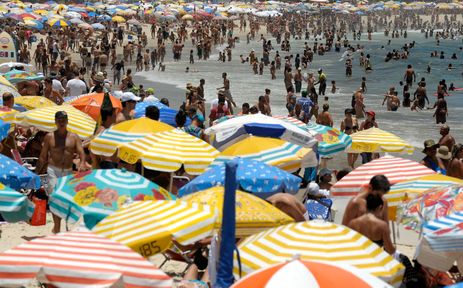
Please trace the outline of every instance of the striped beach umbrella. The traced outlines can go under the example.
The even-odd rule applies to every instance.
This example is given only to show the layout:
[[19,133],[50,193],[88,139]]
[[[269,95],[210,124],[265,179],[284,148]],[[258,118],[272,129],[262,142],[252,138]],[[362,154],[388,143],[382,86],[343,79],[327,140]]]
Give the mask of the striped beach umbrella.
[[314,123],[308,123],[307,126],[308,131],[315,135],[315,138],[318,142],[318,151],[321,156],[327,156],[335,154],[344,150],[351,145],[352,141],[351,137],[335,128],[327,126]]
[[224,163],[236,157],[240,157],[246,159],[250,159],[260,161],[268,165],[277,167],[291,173],[295,172],[299,169],[307,167],[316,167],[318,162],[314,151],[309,148],[304,148],[298,145],[290,143],[280,139],[259,137],[255,136],[250,136],[226,148],[215,160],[211,165],[219,165],[220,163]]
[[[430,221],[426,223],[423,227],[423,234],[433,234],[437,235],[449,233],[454,232],[458,232],[463,234],[463,212],[455,212],[455,213],[438,218]],[[463,247],[463,242],[461,242],[461,243]]]
[[90,229],[107,216],[111,214],[118,209],[134,201],[153,200],[173,200],[177,198],[164,189],[140,175],[136,173],[118,169],[102,169],[77,173],[59,178],[54,191],[50,198],[50,210],[61,218],[71,223],[76,223],[82,215],[86,226]]
[[51,27],[65,27],[69,26],[69,23],[63,19],[53,18],[49,20],[48,23]]
[[107,217],[93,228],[94,232],[123,244],[129,247],[146,258],[161,252],[170,247],[172,238],[182,245],[189,245],[212,235],[216,220],[215,211],[212,211],[209,206],[190,204],[179,200],[175,201],[159,200],[157,201],[142,201],[134,203],[125,208],[121,208],[113,214]]
[[143,166],[148,169],[166,172],[174,172],[178,170],[183,166],[187,173],[193,175],[198,175],[204,172],[219,154],[216,149],[206,142],[183,131],[178,129],[167,131],[152,134],[129,143],[124,144],[119,147],[118,156],[120,159],[130,164],[134,164],[140,159]]
[[16,87],[4,77],[2,76],[0,76],[0,93],[2,94],[6,92],[8,92],[12,93],[14,97],[18,97],[21,96]]
[[51,235],[43,238],[38,238],[15,247],[0,254],[0,286],[4,287],[17,286],[26,286],[36,278],[41,282],[60,288],[77,287],[113,287],[113,285],[121,285],[125,287],[172,287],[172,281],[170,277],[127,247],[107,238],[88,232],[66,232],[55,235]]
[[110,128],[105,130],[91,141],[90,146],[90,150],[95,154],[109,157],[113,155],[121,145],[130,143],[138,139],[143,138],[153,133],[167,131],[175,128],[171,126],[145,117],[141,118],[127,121],[111,126]]
[[16,120],[16,116],[19,111],[9,108],[5,106],[0,106],[0,120],[4,121],[6,123],[14,123]]
[[352,171],[332,186],[331,191],[333,196],[354,196],[367,187],[371,178],[376,175],[382,174],[386,176],[391,184],[393,184],[419,177],[436,174],[434,171],[417,162],[411,160],[390,156],[383,156],[383,157],[376,159],[357,168]]
[[433,174],[405,181],[400,182],[396,184],[392,185],[390,191],[384,196],[388,201],[388,206],[390,207],[397,206],[403,202],[409,200],[413,199],[427,190],[437,187],[444,187],[453,185],[458,184],[463,184],[463,180],[456,178],[447,176],[440,174]]
[[0,213],[7,222],[12,222],[25,221],[29,219],[33,215],[34,209],[34,204],[28,199],[27,195],[16,191],[0,183]]
[[350,135],[352,139],[352,144],[347,150],[347,152],[355,153],[370,152],[374,152],[403,153],[412,154],[414,150],[413,146],[394,134],[387,132],[378,128],[371,128],[354,133]]
[[[380,247],[361,234],[344,226],[317,220],[313,221],[294,223],[274,228],[249,237],[239,244],[238,248],[241,265],[242,277],[254,271],[279,263],[290,260],[296,255],[299,255],[301,260],[320,261],[328,261],[335,264],[351,265],[363,271],[379,278],[395,286],[400,286],[405,268],[389,254]],[[239,279],[239,265],[235,257],[234,271],[235,277]]]
[[377,278],[352,266],[325,262],[293,260],[293,261],[281,263],[259,270],[248,275],[230,287],[233,288],[249,288],[247,287],[262,288],[293,287],[313,287],[322,288],[345,287],[347,282],[350,287],[363,288],[368,288],[379,287],[386,288],[392,286]]
[[[174,127],[176,127],[177,126],[176,121],[176,116],[178,112],[178,111],[167,106],[163,104],[159,101],[151,101],[147,102],[140,102],[136,104],[135,111],[135,118],[145,117],[145,113],[146,107],[150,106],[154,106],[158,108],[160,113],[159,121],[170,125]],[[190,125],[191,121],[187,116],[187,122],[186,120],[185,126]]]
[[[292,218],[281,211],[269,203],[251,194],[237,190],[236,193],[236,236],[241,237],[248,236],[262,231],[266,229],[294,222]],[[222,210],[224,198],[224,186],[217,186],[212,188],[194,193],[181,198],[181,200],[191,204],[197,203],[195,204],[209,205],[212,209],[216,208],[219,213],[216,219],[215,228],[220,229],[222,225]]]
[[40,130],[48,132],[52,132],[56,130],[55,119],[54,117],[56,112],[61,111],[65,111],[68,115],[68,131],[75,133],[82,139],[88,138],[94,134],[96,123],[91,117],[84,113],[69,105],[61,105],[59,106],[54,106],[39,108],[16,114],[16,120],[19,125],[26,126],[33,126]]

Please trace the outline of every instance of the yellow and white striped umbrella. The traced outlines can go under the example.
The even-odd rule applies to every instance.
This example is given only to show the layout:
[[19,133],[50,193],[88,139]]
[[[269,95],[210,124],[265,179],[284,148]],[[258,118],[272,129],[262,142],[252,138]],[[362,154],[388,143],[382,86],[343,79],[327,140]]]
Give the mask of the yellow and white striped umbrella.
[[156,201],[140,201],[132,204],[125,208],[120,209],[113,214],[108,216],[93,228],[93,232],[114,240],[127,246],[136,251],[145,257],[149,257],[169,248],[173,239],[182,245],[187,245],[192,244],[211,235],[213,231],[216,220],[216,213],[208,205],[191,204],[181,201],[158,200]]
[[144,167],[154,170],[168,172],[173,172],[179,170],[183,165],[186,172],[192,175],[198,175],[203,173],[219,154],[215,148],[206,142],[183,131],[178,129],[168,131],[155,133],[123,145],[119,147],[118,157],[122,160],[130,164],[135,164],[140,158]]
[[45,97],[41,96],[21,96],[15,98],[15,104],[21,105],[22,106],[28,110],[39,108],[54,106],[56,106],[56,104],[52,101]]
[[[354,266],[383,280],[395,286],[400,286],[405,267],[377,245],[361,234],[342,225],[316,220],[289,224],[270,229],[246,238],[238,247],[241,261],[242,277],[252,272],[265,267],[290,260],[296,255],[300,255],[301,260],[325,261]],[[238,263],[235,254],[234,272],[235,276],[239,277]]]
[[16,116],[19,111],[5,107],[0,107],[0,120],[1,120],[7,123],[14,123],[16,120]]
[[68,131],[75,133],[82,139],[88,138],[94,134],[96,123],[90,116],[69,105],[62,105],[60,106],[54,106],[39,108],[16,114],[16,121],[19,125],[26,126],[32,126],[47,132],[52,132],[56,130],[55,120],[54,116],[57,111],[65,111],[68,115]]
[[105,130],[91,141],[90,145],[90,149],[94,154],[108,157],[113,155],[121,145],[130,143],[138,139],[143,138],[153,133],[167,131],[175,128],[167,124],[144,117],[136,119],[127,121],[115,125],[110,128]]
[[382,152],[403,153],[412,154],[414,150],[413,146],[394,134],[387,132],[378,128],[370,128],[372,129],[363,130],[350,135],[352,139],[352,145],[345,151],[354,153],[369,152]]

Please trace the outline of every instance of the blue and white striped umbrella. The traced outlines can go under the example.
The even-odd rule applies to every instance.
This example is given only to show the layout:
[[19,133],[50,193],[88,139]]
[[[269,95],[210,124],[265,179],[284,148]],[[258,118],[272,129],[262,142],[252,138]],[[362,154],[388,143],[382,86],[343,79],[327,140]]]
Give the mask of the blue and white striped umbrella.
[[152,200],[173,200],[177,198],[164,189],[140,175],[136,173],[118,169],[99,169],[75,174],[59,178],[54,191],[50,198],[50,211],[73,224],[83,216],[85,224],[89,229],[93,228],[97,223],[120,208],[135,201]]
[[30,201],[26,195],[19,192],[15,191],[10,188],[0,184],[0,213],[6,221],[12,223],[14,222],[25,221],[31,218],[33,214],[34,210],[34,204]]
[[426,239],[430,246],[434,251],[443,252],[463,252],[463,212],[456,212],[456,213],[441,217],[434,220],[430,221],[424,225],[423,230]]
[[351,145],[352,141],[351,137],[335,128],[323,125],[313,123],[309,123],[307,126],[308,131],[315,135],[315,138],[318,142],[318,151],[321,156],[327,156],[335,154],[344,150]]
[[[175,118],[178,112],[178,111],[167,106],[158,101],[155,101],[151,102],[143,102],[137,103],[136,107],[135,108],[135,114],[134,119],[140,118],[145,116],[145,111],[146,107],[150,106],[154,106],[158,108],[160,113],[160,117],[159,121],[168,124],[172,126],[177,127]],[[192,122],[191,121],[188,117],[187,119],[187,123],[184,125],[188,125]]]

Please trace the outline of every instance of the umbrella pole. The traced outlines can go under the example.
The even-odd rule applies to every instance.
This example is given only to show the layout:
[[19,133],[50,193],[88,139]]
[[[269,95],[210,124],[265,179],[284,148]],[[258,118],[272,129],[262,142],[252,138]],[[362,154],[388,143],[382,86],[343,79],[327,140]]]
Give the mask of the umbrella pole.
[[170,173],[169,188],[169,192],[173,191],[172,190],[173,184],[173,172]]
[[392,229],[393,243],[396,244],[396,239],[395,226],[394,221],[390,221],[391,223]]

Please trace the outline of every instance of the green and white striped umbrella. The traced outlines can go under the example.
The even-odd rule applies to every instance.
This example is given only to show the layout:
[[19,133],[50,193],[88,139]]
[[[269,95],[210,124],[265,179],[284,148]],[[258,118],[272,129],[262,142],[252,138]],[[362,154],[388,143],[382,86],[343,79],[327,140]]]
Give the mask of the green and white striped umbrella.
[[351,137],[335,128],[323,125],[313,123],[309,123],[307,126],[308,131],[315,135],[315,138],[318,142],[318,151],[321,156],[327,156],[335,154],[344,150],[351,145],[352,141]]
[[8,187],[0,183],[0,212],[4,218],[8,222],[15,222],[28,220],[33,215],[34,209],[34,205],[27,197],[27,196]]
[[54,191],[50,198],[50,209],[53,213],[66,220],[72,223],[76,222],[83,216],[85,224],[89,229],[93,228],[97,223],[120,208],[135,201],[152,200],[174,200],[176,197],[164,189],[140,175],[136,173],[118,169],[101,169],[83,172],[59,178]]

